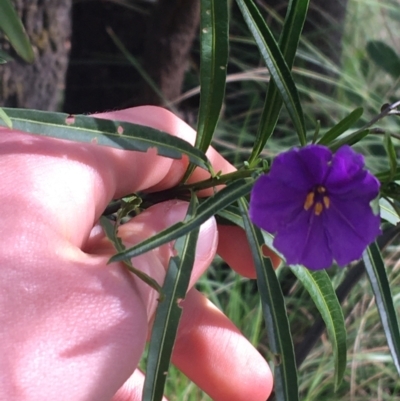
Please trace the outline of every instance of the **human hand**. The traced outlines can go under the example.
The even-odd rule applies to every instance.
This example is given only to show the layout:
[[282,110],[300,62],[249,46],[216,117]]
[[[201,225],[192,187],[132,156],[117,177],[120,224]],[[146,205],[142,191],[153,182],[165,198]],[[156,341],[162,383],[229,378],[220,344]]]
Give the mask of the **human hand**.
[[[187,159],[175,160],[157,156],[154,150],[144,153],[124,151],[90,144],[82,144],[19,133],[0,128],[0,190],[1,204],[0,225],[0,348],[0,400],[87,400],[140,401],[144,376],[137,370],[157,303],[157,293],[141,280],[131,275],[121,263],[106,264],[115,252],[97,222],[110,200],[137,191],[154,191],[172,187],[180,181],[187,167]],[[272,388],[272,377],[267,363],[231,322],[202,295],[192,287],[183,304],[183,312],[172,360],[175,365],[216,401],[266,400]],[[214,219],[209,219],[201,228],[190,288],[209,265],[217,251],[238,272],[249,277],[255,276],[244,234],[238,227],[217,227]],[[182,201],[169,201],[150,208],[120,228],[119,233],[128,247],[184,218],[188,206]],[[100,115],[98,117],[127,121],[160,129],[193,143],[194,131],[167,110],[147,106]],[[174,247],[169,244],[133,259],[133,264],[161,283]],[[216,171],[230,172],[234,168],[211,148],[207,154]],[[196,169],[190,181],[207,178],[207,171]]]

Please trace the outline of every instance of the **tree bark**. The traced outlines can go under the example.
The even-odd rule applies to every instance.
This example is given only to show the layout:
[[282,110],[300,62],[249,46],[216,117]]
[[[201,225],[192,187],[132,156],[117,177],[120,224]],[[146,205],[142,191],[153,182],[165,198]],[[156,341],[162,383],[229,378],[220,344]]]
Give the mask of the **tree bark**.
[[[152,15],[148,28],[145,45],[144,60],[144,66],[150,77],[159,89],[165,100],[169,101],[178,97],[181,93],[182,86],[191,48],[197,33],[200,19],[200,0],[159,0],[157,6]],[[143,103],[161,105],[164,103],[163,99],[147,84],[145,84],[142,99]]]
[[[67,89],[64,108],[69,113],[91,112],[144,104],[164,104],[162,99],[171,100],[180,95],[193,42],[197,34],[200,15],[200,0],[158,0],[155,4],[143,3],[143,8],[139,11],[116,3],[108,2],[77,2],[73,7],[73,30],[71,60],[67,75]],[[162,95],[157,94],[133,65],[125,57],[113,42],[107,32],[107,27],[110,27],[129,52],[138,62]]]
[[69,49],[70,45],[69,41],[71,29],[70,16],[71,0],[14,0],[13,4],[21,18],[32,44],[35,55],[35,60],[33,64],[28,64],[22,60],[18,56],[10,47],[5,38],[1,38],[1,46],[4,50],[8,48],[14,60],[0,66],[0,106],[28,108],[54,111],[60,108],[64,88]]

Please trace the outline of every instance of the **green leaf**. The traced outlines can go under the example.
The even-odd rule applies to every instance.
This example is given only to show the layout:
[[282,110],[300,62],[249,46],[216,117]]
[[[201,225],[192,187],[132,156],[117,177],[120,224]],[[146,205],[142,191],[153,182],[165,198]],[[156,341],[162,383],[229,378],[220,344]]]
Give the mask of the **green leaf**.
[[235,206],[231,205],[218,212],[217,217],[219,217],[223,220],[225,220],[234,225],[244,228],[243,221],[239,208]]
[[391,138],[390,134],[386,133],[385,132],[384,141],[384,146],[389,158],[390,171],[391,173],[389,180],[392,180],[396,172],[397,168],[397,156],[396,151]]
[[[309,0],[292,0],[289,4],[283,27],[282,33],[279,40],[279,47],[286,62],[289,69],[291,69],[293,64],[297,49],[298,44],[301,34],[307,13],[309,4]],[[283,103],[282,98],[275,83],[271,80],[269,84],[259,127],[251,155],[249,159],[249,163],[255,161],[275,129]]]
[[[101,119],[82,115],[69,116],[68,114],[31,110],[4,108],[4,110],[12,122],[14,129],[34,134],[80,142],[90,143],[122,149],[145,152],[150,148],[156,148],[159,155],[176,159],[180,159],[184,153],[191,162],[205,169],[209,169],[209,163],[204,153],[193,147],[188,142],[158,130],[148,127],[124,122]],[[0,119],[0,125],[5,125]]]
[[317,144],[324,145],[328,145],[337,138],[354,125],[361,117],[363,113],[363,108],[361,107],[356,109],[338,123],[324,134]]
[[[100,223],[103,229],[106,236],[112,243],[117,251],[121,251],[125,250],[125,246],[123,244],[121,240],[117,235],[118,231],[118,224],[112,224],[110,220],[106,216],[101,216]],[[130,260],[125,260],[124,262],[129,271],[135,275],[147,284],[154,289],[160,294],[161,300],[163,297],[162,291],[160,285],[154,279],[138,269],[133,266]]]
[[396,170],[394,177],[392,173],[390,170],[386,171],[383,171],[375,174],[376,178],[383,183],[385,183],[389,181],[389,178],[391,178],[394,180],[400,180],[400,167],[397,167]]
[[360,131],[355,132],[343,138],[336,141],[330,143],[328,147],[333,151],[335,151],[341,147],[342,146],[347,145],[351,146],[357,143],[367,136],[370,132],[367,128],[366,130]]
[[201,53],[200,75],[201,81],[200,106],[198,118],[197,135],[195,146],[205,152],[210,145],[215,128],[218,121],[222,106],[224,97],[226,80],[226,69],[228,61],[228,0],[201,0],[201,22],[200,31]]
[[[180,319],[182,313],[182,309],[178,303],[185,298],[189,283],[192,269],[194,264],[196,247],[199,231],[199,226],[186,235],[178,239],[174,245],[178,255],[171,258],[169,264],[163,288],[165,299],[158,305],[155,316],[150,342],[143,396],[143,401],[155,401],[162,400],[168,370]],[[197,198],[193,196],[185,221],[192,219],[198,204]]]
[[279,92],[288,111],[290,117],[299,137],[300,143],[306,145],[306,134],[304,118],[297,89],[292,78],[290,70],[283,57],[278,45],[260,13],[252,0],[236,0],[246,23],[248,26],[265,61],[274,82]]
[[262,248],[264,244],[263,236],[260,230],[251,223],[248,214],[248,206],[245,198],[240,198],[239,204],[248,240],[250,245],[257,274],[257,282],[262,304],[270,349],[275,354],[274,369],[274,381],[275,393],[277,401],[299,401],[297,370],[295,361],[293,345],[284,299],[280,285],[270,259],[263,256]]
[[396,51],[386,43],[378,40],[373,41],[369,41],[367,44],[366,49],[369,56],[379,67],[396,79],[400,77],[400,58]]
[[15,10],[10,0],[0,0],[0,28],[7,36],[11,44],[17,53],[26,61],[30,63],[34,62],[34,53],[29,40],[22,23]]
[[400,337],[399,326],[387,275],[385,270],[385,266],[379,248],[376,243],[372,243],[363,253],[363,259],[368,277],[375,296],[376,303],[391,354],[398,373],[400,375]]
[[290,268],[309,293],[318,309],[325,323],[332,345],[335,362],[335,392],[342,381],[346,367],[347,356],[346,337],[346,328],[342,310],[331,281],[325,270],[312,272],[302,266],[298,266],[291,265]]
[[113,256],[109,261],[109,263],[134,257],[149,251],[171,241],[172,241],[198,227],[208,219],[241,197],[246,195],[250,192],[255,180],[246,180],[242,179],[233,182],[206,200],[198,207],[196,215],[191,219],[185,222],[180,222],[173,225],[153,236],[128,249]]
[[382,198],[379,201],[380,210],[380,214],[381,218],[385,220],[394,225],[396,225],[400,222],[400,218],[398,214],[391,204],[386,199]]
[[[229,22],[228,13],[228,0],[201,0],[200,43],[200,54],[201,58],[200,69],[200,102],[195,147],[205,152],[211,143],[212,139],[220,114],[223,102],[225,92],[229,45],[228,26]],[[185,181],[194,170],[194,166],[190,166],[185,176]]]
[[9,117],[6,113],[1,107],[0,110],[0,119],[5,123],[6,127],[12,129],[12,122]]

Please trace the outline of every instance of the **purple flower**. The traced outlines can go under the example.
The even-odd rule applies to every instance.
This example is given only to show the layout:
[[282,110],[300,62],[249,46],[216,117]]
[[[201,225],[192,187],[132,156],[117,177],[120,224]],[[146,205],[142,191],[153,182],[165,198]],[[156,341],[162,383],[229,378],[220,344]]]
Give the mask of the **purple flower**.
[[302,264],[311,269],[322,269],[331,266],[334,260],[342,266],[360,258],[365,249],[380,233],[380,217],[373,213],[370,203],[379,195],[379,182],[372,174],[365,170],[363,156],[354,152],[350,146],[343,146],[334,155],[329,148],[318,145],[309,145],[304,147],[293,149],[279,155],[274,159],[269,173],[259,177],[252,189],[249,214],[253,223],[266,231],[276,234],[273,244],[277,250],[283,254],[288,264]]

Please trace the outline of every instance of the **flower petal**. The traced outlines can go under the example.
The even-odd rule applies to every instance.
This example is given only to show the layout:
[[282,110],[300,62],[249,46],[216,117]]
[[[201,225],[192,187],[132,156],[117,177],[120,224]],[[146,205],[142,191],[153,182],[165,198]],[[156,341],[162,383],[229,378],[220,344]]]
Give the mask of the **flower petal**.
[[379,182],[374,176],[364,169],[364,160],[362,155],[356,153],[348,146],[342,146],[333,157],[331,167],[325,181],[325,185],[332,196],[339,196],[343,199],[350,199],[361,198],[369,202],[378,196],[379,190]]
[[380,226],[380,219],[379,215],[374,215],[368,202],[361,202],[356,199],[343,201],[335,199],[331,201],[330,209],[325,212],[326,216],[326,220],[327,234],[333,257],[341,267],[355,260],[358,260],[367,246],[381,233]]
[[327,268],[331,266],[333,261],[332,252],[329,247],[328,239],[325,233],[324,222],[324,215],[317,216],[311,211],[302,211],[292,223],[279,231],[274,240],[274,247],[285,256],[287,264],[302,264],[308,268],[315,270]]
[[302,190],[311,190],[314,186],[322,183],[328,170],[332,155],[331,151],[325,147],[317,145],[310,145],[302,148],[295,148],[287,152],[282,153],[275,158],[272,164],[269,174],[274,179],[281,182],[291,188]]
[[255,183],[251,193],[249,213],[250,218],[254,224],[267,231],[273,233],[277,231],[280,227],[284,225],[300,212],[303,208],[304,203],[307,193],[306,191],[300,191],[289,187],[283,184],[279,181],[274,180],[270,175],[262,175]]
[[373,213],[370,202],[379,195],[379,182],[374,176],[364,169],[364,158],[347,146],[342,147],[333,155],[328,148],[317,145],[309,145],[302,148],[295,148],[276,157],[268,174],[259,178],[252,191],[250,203],[250,219],[261,228],[272,233],[276,233],[274,244],[278,251],[284,255],[288,264],[302,264],[311,269],[321,269],[329,267],[335,259],[342,266],[354,260],[359,259],[363,251],[380,233],[380,218]]

